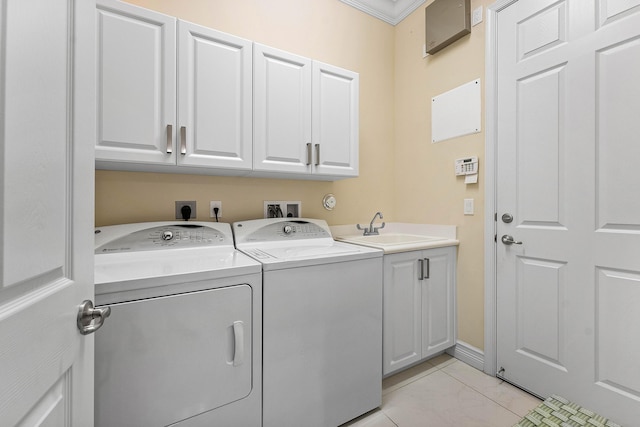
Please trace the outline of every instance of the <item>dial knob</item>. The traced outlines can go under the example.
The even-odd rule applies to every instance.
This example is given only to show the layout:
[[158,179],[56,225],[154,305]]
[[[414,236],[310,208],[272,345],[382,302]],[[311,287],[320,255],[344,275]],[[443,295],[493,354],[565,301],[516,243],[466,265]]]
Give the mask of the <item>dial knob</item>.
[[164,230],[161,236],[162,240],[163,240],[167,241],[172,239],[173,237],[173,232],[168,230],[165,231]]
[[286,225],[283,227],[283,231],[285,234],[289,234],[292,233],[293,229],[294,228],[290,225]]

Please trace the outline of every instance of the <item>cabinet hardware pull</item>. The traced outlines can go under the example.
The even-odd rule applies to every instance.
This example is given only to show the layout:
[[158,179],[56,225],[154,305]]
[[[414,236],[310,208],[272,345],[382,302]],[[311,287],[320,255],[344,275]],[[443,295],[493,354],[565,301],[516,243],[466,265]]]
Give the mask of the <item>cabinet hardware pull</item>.
[[186,128],[187,127],[183,126],[180,129],[180,140],[181,138],[180,145],[180,154],[182,155],[186,155],[187,151],[186,146]]
[[430,278],[430,259],[428,258],[424,258],[424,261],[426,261],[426,278],[423,273],[423,278],[428,279]]
[[168,154],[172,154],[173,150],[172,149],[173,144],[172,143],[172,125],[168,124],[166,128],[166,153]]
[[311,164],[312,160],[312,145],[311,143],[307,143],[306,145],[307,149],[307,166]]
[[319,166],[320,162],[320,146],[319,144],[315,144],[316,157],[315,166]]
[[418,276],[418,280],[423,280],[424,278],[424,260],[422,259],[418,259],[419,267]]

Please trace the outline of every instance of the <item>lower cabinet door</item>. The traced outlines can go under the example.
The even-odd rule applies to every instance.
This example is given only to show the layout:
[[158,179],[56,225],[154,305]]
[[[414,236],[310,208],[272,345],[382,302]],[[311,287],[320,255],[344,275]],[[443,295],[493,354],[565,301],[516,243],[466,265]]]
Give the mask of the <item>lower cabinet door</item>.
[[423,252],[423,262],[428,263],[428,270],[425,263],[425,278],[422,282],[422,358],[426,358],[455,345],[455,290],[454,281],[455,271],[454,265],[455,255],[455,247],[447,247],[427,250]]
[[409,365],[421,360],[421,337],[422,319],[421,282],[418,277],[419,272],[418,261],[421,256],[421,251],[384,255],[383,346],[383,375],[387,375]]
[[454,346],[456,341],[456,309],[455,293],[456,247],[444,247],[419,251],[390,254],[384,256],[383,344],[383,375],[387,376],[402,369]]

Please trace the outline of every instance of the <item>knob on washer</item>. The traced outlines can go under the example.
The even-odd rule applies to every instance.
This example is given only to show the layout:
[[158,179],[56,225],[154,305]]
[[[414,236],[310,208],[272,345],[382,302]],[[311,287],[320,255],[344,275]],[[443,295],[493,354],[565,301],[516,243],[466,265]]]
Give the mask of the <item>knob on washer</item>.
[[161,236],[162,240],[167,241],[172,239],[173,237],[173,232],[169,230],[164,230],[166,231],[163,231]]
[[290,225],[286,225],[283,227],[283,231],[285,234],[289,234],[292,233],[293,229],[294,228]]

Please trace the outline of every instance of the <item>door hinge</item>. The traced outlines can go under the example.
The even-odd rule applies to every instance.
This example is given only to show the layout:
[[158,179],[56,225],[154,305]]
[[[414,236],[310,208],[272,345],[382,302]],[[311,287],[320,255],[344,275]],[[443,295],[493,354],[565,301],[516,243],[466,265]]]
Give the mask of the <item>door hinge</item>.
[[494,242],[498,243],[497,242],[497,235],[494,235]]
[[495,212],[494,215],[494,221],[497,222],[497,212]]

